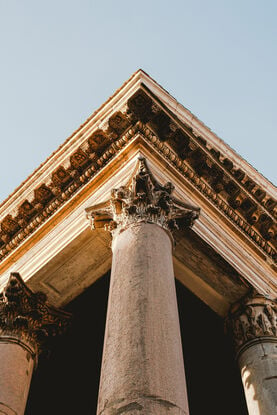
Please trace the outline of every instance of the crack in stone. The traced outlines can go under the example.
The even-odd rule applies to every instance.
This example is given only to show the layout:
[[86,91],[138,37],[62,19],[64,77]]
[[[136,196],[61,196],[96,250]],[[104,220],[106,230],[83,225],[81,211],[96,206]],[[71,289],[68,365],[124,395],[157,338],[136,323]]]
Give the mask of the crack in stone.
[[140,411],[144,408],[141,405],[136,402],[132,402],[132,403],[126,405],[118,409],[114,414],[115,415],[123,414],[124,413],[128,412],[132,410],[136,410]]
[[266,380],[277,379],[277,376],[272,376],[264,378],[264,380]]
[[[99,415],[104,414],[106,410],[112,410],[111,414],[114,415],[118,415],[126,413],[130,411],[136,410],[137,411],[141,411],[145,409],[142,402],[140,401],[146,400],[154,402],[163,407],[168,409],[172,408],[176,408],[180,410],[184,415],[187,415],[185,411],[177,405],[172,402],[155,395],[142,395],[136,399],[138,400],[125,405],[119,408],[115,408],[115,405],[118,405],[119,401],[115,401],[113,402],[109,405],[105,405],[104,409],[101,411]],[[139,401],[140,403],[136,402]]]
[[2,402],[0,402],[0,414],[9,415],[17,415],[17,412],[16,412],[10,407],[4,403]]
[[185,414],[185,411],[177,405],[170,401],[163,399],[158,396],[152,395],[144,395],[143,397],[147,399],[151,400],[158,403],[163,406],[167,408],[177,408]]

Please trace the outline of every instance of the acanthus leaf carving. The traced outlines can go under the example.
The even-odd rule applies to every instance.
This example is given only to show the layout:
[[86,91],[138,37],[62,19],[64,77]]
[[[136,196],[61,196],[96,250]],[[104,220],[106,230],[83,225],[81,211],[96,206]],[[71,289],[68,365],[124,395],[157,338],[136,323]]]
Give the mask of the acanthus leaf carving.
[[145,159],[141,157],[138,161],[138,166],[137,171],[129,184],[112,190],[110,200],[106,202],[86,209],[88,219],[90,219],[92,228],[98,228],[103,227],[113,233],[122,231],[128,226],[140,222],[154,223],[169,231],[190,227],[198,217],[200,212],[199,208],[187,203],[182,202],[176,199],[172,194],[174,186],[169,182],[162,186],[153,176],[148,167]]
[[69,323],[70,314],[50,306],[47,302],[47,296],[42,292],[33,293],[26,285],[22,279],[19,273],[11,273],[8,283],[2,293],[0,293],[0,336],[16,338],[28,342],[39,352],[42,350],[46,343],[47,338],[61,334],[67,327]]
[[259,338],[271,338],[277,341],[277,300],[270,300],[259,294],[251,294],[243,299],[241,302],[234,304],[231,308],[226,321],[226,326],[231,335],[232,335],[235,347],[238,352],[247,344],[254,341]]

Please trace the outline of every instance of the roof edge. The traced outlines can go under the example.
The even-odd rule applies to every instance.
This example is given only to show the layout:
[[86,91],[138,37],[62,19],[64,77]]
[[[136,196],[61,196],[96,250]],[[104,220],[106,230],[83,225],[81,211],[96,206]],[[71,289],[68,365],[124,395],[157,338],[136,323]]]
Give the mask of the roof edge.
[[0,215],[5,209],[13,210],[13,205],[17,198],[28,197],[28,189],[30,184],[37,181],[45,180],[56,164],[61,164],[64,153],[81,144],[87,131],[94,128],[97,129],[105,117],[109,116],[114,110],[115,106],[126,100],[132,94],[143,84],[155,95],[161,100],[166,107],[182,121],[191,127],[194,134],[204,137],[208,141],[210,145],[214,146],[240,168],[272,197],[276,197],[276,186],[268,180],[219,137],[208,127],[191,112],[181,104],[167,91],[142,69],[139,69],[118,89],[83,123],[42,163],[0,204]]

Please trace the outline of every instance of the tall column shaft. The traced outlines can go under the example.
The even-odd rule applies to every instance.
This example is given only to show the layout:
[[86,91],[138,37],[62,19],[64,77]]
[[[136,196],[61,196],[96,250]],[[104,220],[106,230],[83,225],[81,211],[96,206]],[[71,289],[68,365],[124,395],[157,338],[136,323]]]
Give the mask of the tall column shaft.
[[127,414],[164,414],[181,415],[188,414],[188,408],[184,368],[172,261],[172,242],[167,232],[159,226],[154,224],[140,222],[130,226],[125,230],[114,237],[113,244],[113,258],[109,299],[98,406],[98,415]]
[[251,415],[276,415],[277,411],[277,337],[275,342],[263,340],[250,346],[241,353],[238,359],[240,369],[249,413]]
[[34,364],[35,351],[31,349],[29,345],[23,343],[14,338],[1,338],[0,341],[0,414],[11,415],[23,415],[25,410]]

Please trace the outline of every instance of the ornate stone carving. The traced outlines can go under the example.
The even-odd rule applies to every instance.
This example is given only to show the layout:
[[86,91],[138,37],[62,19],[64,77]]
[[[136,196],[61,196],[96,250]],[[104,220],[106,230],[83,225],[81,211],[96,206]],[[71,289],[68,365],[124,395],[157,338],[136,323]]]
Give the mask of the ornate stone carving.
[[1,230],[7,234],[11,236],[15,234],[20,228],[17,222],[13,219],[11,215],[7,215],[3,220],[1,224]]
[[52,181],[55,187],[62,189],[65,189],[68,184],[72,182],[72,178],[69,172],[62,166],[60,166],[52,175]]
[[89,153],[96,153],[98,157],[99,157],[104,150],[108,147],[111,142],[111,141],[108,135],[102,130],[96,130],[88,139],[88,149]]
[[89,165],[90,161],[88,155],[80,148],[70,157],[70,161],[72,169],[76,169],[79,172],[81,172]]
[[87,216],[90,220],[93,229],[103,227],[113,233],[121,231],[128,226],[135,223],[142,222],[154,223],[170,231],[190,227],[199,215],[200,209],[187,203],[182,202],[173,197],[172,193],[174,186],[169,182],[163,186],[156,181],[149,169],[144,158],[139,158],[136,173],[130,183],[117,189],[113,189],[111,193],[111,199],[104,203],[86,209]]
[[249,343],[261,338],[274,338],[277,342],[277,301],[267,299],[261,295],[256,294],[246,297],[239,303],[234,304],[231,308],[229,315],[226,322],[226,326],[232,335],[234,341],[235,347],[238,352]]
[[35,350],[41,351],[46,342],[47,338],[62,333],[69,323],[70,314],[52,307],[46,302],[47,298],[45,294],[41,292],[33,293],[26,285],[18,273],[11,273],[9,280],[4,290],[0,295],[0,337],[9,337],[18,339],[29,343],[33,346]]
[[130,122],[126,116],[126,115],[119,111],[112,115],[108,121],[109,128],[109,132],[112,133],[113,138],[117,138],[119,136],[129,127],[130,127]]
[[4,258],[26,239],[33,231],[37,229],[60,207],[80,189],[122,148],[133,138],[135,133],[139,131],[169,162],[173,164],[186,179],[212,203],[218,208],[244,233],[269,257],[271,261],[276,259],[277,209],[277,202],[268,194],[243,171],[216,148],[211,147],[209,143],[188,125],[183,125],[182,129],[157,101],[152,93],[141,88],[128,99],[126,111],[118,111],[110,116],[104,130],[99,129],[93,132],[91,136],[85,139],[80,149],[69,157],[63,164],[59,166],[47,180],[34,190],[27,201],[35,208],[27,212],[26,207],[19,206],[2,219],[0,226],[0,261]]
[[139,90],[128,100],[127,104],[128,108],[128,112],[129,112],[134,121],[141,120],[142,122],[146,122],[151,118],[152,112],[153,101],[152,100],[143,90]]

